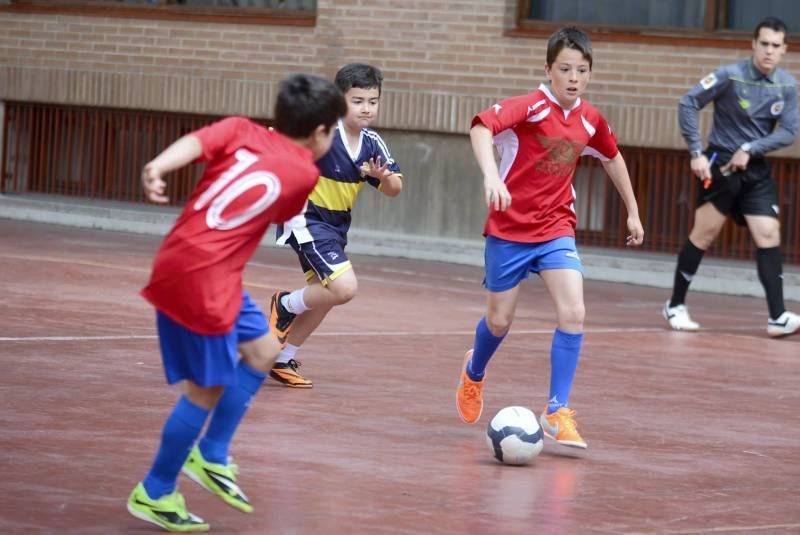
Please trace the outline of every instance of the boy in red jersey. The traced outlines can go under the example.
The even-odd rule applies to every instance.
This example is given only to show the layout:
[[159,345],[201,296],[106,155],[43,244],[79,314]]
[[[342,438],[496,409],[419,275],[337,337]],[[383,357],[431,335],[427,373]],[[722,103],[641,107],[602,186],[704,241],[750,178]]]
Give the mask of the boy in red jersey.
[[[482,409],[482,389],[486,365],[508,331],[514,316],[521,281],[532,272],[539,274],[556,305],[557,323],[551,347],[551,376],[549,402],[540,419],[545,435],[563,445],[581,448],[588,447],[577,431],[573,410],[568,408],[568,400],[582,343],[584,315],[582,266],[575,244],[576,215],[572,206],[576,196],[571,181],[579,159],[584,153],[599,158],[627,208],[628,245],[640,245],[643,240],[643,229],[626,165],[617,147],[615,137],[602,115],[581,98],[589,80],[592,66],[591,44],[585,33],[573,27],[559,29],[548,40],[545,72],[549,81],[532,93],[503,100],[473,118],[470,134],[473,150],[484,177],[485,200],[490,210],[485,227],[485,285],[489,293],[486,315],[478,322],[473,348],[466,353],[457,391],[457,411],[464,422],[473,423],[479,419]],[[491,145],[496,146],[501,159],[498,169]]]
[[[329,150],[335,123],[347,110],[343,96],[333,84],[315,76],[295,75],[282,82],[274,110],[275,130],[270,130],[241,117],[230,117],[182,137],[144,167],[142,181],[148,201],[166,203],[164,175],[195,160],[206,161],[205,172],[156,256],[150,280],[141,293],[155,307],[158,332],[167,383],[185,382],[185,391],[163,426],[159,450],[148,474],[132,491],[127,504],[130,514],[171,531],[206,531],[210,525],[188,511],[175,486],[180,471],[240,511],[253,511],[248,499],[236,483],[236,469],[228,463],[229,444],[251,401],[271,368],[280,346],[263,313],[243,289],[242,271],[271,223],[284,222],[301,211],[320,174],[314,162]],[[213,413],[203,438],[196,442],[213,408]]]

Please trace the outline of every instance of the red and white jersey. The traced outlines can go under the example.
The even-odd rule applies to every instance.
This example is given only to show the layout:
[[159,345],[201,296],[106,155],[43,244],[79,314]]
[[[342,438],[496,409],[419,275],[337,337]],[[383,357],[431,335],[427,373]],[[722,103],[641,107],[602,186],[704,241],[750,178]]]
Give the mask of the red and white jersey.
[[230,117],[191,133],[200,141],[204,153],[198,160],[207,162],[204,173],[176,222],[157,253],[149,283],[140,293],[159,310],[175,321],[194,332],[207,335],[218,335],[231,331],[241,306],[242,272],[271,223],[281,223],[300,213],[319,176],[311,151],[298,145],[281,134],[258,125],[243,117]]
[[548,241],[556,238],[575,235],[576,215],[573,206],[575,195],[572,178],[580,156],[588,154],[604,160],[614,159],[618,152],[615,136],[599,111],[579,98],[570,110],[565,110],[559,105],[547,86],[542,83],[536,92],[503,100],[475,116],[471,125],[481,124],[492,131],[494,144],[501,158],[499,172],[512,198],[510,207],[504,211],[490,210],[483,234],[511,241],[533,243]]

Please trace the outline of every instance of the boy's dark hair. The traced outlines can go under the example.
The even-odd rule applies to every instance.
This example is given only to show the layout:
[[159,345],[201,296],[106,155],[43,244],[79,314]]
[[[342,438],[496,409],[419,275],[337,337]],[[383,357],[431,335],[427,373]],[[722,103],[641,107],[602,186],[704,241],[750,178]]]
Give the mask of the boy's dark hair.
[[581,30],[573,26],[561,28],[552,34],[547,43],[546,62],[548,66],[552,66],[560,52],[565,48],[569,48],[579,51],[588,62],[591,70],[593,61],[591,43],[589,37]]
[[324,125],[328,131],[347,111],[347,104],[342,94],[334,84],[322,78],[306,74],[294,74],[281,82],[274,108],[275,129],[285,135],[292,138],[306,138],[320,125]]
[[753,33],[753,39],[757,41],[761,28],[767,28],[776,32],[784,34],[784,43],[787,43],[788,32],[786,24],[780,19],[776,17],[766,17],[757,24]]
[[377,88],[380,94],[382,85],[383,77],[381,70],[370,65],[354,63],[343,66],[336,74],[335,79],[336,85],[342,93],[346,93],[349,89],[353,88],[368,89]]

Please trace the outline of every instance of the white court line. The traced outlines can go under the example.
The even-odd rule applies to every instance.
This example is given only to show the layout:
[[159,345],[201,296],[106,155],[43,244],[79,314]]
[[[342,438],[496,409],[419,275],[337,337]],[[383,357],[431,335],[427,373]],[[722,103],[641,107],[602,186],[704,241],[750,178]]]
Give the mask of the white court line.
[[0,342],[25,342],[29,341],[36,342],[59,341],[110,341],[133,340],[142,340],[157,339],[156,335],[110,335],[106,336],[42,336],[20,337],[0,337]]
[[[474,287],[467,289],[450,286],[415,282],[407,280],[360,275],[359,279],[372,281],[387,285],[411,287],[464,294],[485,295],[485,291],[482,286],[476,283]],[[66,259],[55,257],[0,254],[0,258],[40,261],[87,266],[128,271],[149,273],[150,269],[94,262]],[[340,336],[359,337],[382,336],[457,335],[474,334],[474,330],[445,332],[439,331],[384,332],[326,333],[315,333],[315,336]],[[584,332],[591,333],[622,333],[651,332],[671,332],[664,328],[611,328],[609,329],[591,329]],[[124,337],[41,337],[33,339],[39,341],[107,340],[114,340],[137,339],[137,337]],[[754,331],[753,327],[734,327],[718,331],[700,328],[699,332],[712,332],[737,336],[736,331],[743,332]],[[295,268],[259,262],[251,261],[248,266],[278,270],[295,271]],[[539,330],[514,330],[514,334],[547,334],[552,333],[552,329],[543,329]],[[245,280],[244,285],[250,287],[269,290],[274,289],[274,285],[255,283]],[[24,341],[32,339],[24,337],[0,337],[0,341]],[[428,277],[428,274],[416,273],[416,276]]]
[[[366,275],[361,272],[357,276],[358,279],[367,281],[376,282],[386,285],[420,288],[422,289],[464,294],[474,294],[480,296],[484,296],[484,289],[477,277],[474,281],[456,277],[444,279],[450,282],[470,283],[475,287],[467,289],[444,286],[433,283],[421,283],[395,277],[389,278],[377,276]],[[292,271],[299,272],[299,268],[291,268],[258,262],[250,261],[247,266],[271,269]],[[424,277],[428,279],[442,279],[442,277],[433,276],[429,274],[411,271],[405,271],[398,273],[404,277],[417,278]],[[258,284],[245,282],[246,285],[256,287],[266,287]],[[395,271],[378,268],[379,271],[386,271],[394,273]]]
[[[1,254],[0,258],[31,261],[67,264],[141,273],[150,273],[150,268],[142,268],[97,262],[58,258],[59,257]],[[442,291],[453,293],[483,295],[484,289],[477,281],[474,289],[464,289],[432,284],[421,283],[393,278],[387,278],[364,275],[358,275],[359,279],[393,286],[412,287],[429,290]],[[299,267],[291,268],[284,266],[251,261],[247,265],[258,268],[265,268],[273,270],[290,271],[300,273]],[[243,285],[255,288],[273,290],[276,285],[263,284],[245,280]],[[417,277],[427,275],[416,273]]]
[[150,273],[150,268],[141,268],[87,261],[60,258],[56,257],[2,254],[0,258],[31,261],[69,264],[118,270],[136,272],[141,272]]
[[779,529],[783,531],[800,528],[800,523],[794,523],[790,524],[773,524],[746,526],[719,526],[707,528],[703,528],[671,530],[652,532],[627,532],[627,535],[682,535],[710,533],[714,533],[751,532],[765,530],[774,530]]
[[[468,330],[436,331],[400,331],[352,332],[328,332],[314,333],[314,337],[348,337],[352,338],[369,337],[426,336],[463,336],[474,335],[474,329]],[[106,335],[102,336],[41,336],[19,337],[0,337],[0,342],[37,342],[60,341],[113,341],[158,339],[156,335]],[[584,330],[584,334],[620,334],[643,333],[655,333],[672,334],[672,331],[665,328],[648,327],[634,328],[596,328]],[[552,335],[554,328],[521,330],[512,330],[513,335]],[[727,332],[737,330],[742,331],[753,330],[750,328],[728,328],[724,332],[716,334],[736,334]]]

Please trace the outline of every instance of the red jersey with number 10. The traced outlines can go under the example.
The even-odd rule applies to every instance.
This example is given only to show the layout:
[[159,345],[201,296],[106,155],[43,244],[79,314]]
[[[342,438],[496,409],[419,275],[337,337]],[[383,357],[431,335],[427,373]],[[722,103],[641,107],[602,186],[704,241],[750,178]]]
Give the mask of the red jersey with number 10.
[[535,243],[549,241],[559,237],[574,236],[577,219],[574,209],[575,192],[571,181],[580,156],[588,154],[604,160],[614,159],[618,152],[615,136],[598,110],[579,98],[570,110],[562,109],[545,84],[532,93],[503,100],[475,116],[471,125],[481,124],[492,131],[494,144],[501,158],[499,172],[512,198],[510,207],[504,211],[491,210],[487,218],[484,234],[515,242]]
[[199,334],[218,335],[231,331],[241,306],[242,275],[245,265],[262,239],[270,223],[280,223],[289,220],[303,209],[308,196],[318,181],[319,171],[314,163],[312,152],[279,133],[263,127],[241,117],[230,117],[189,134],[199,139],[204,153],[198,160],[208,162],[203,175],[176,222],[157,253],[149,283],[140,293],[159,310],[178,323]]

